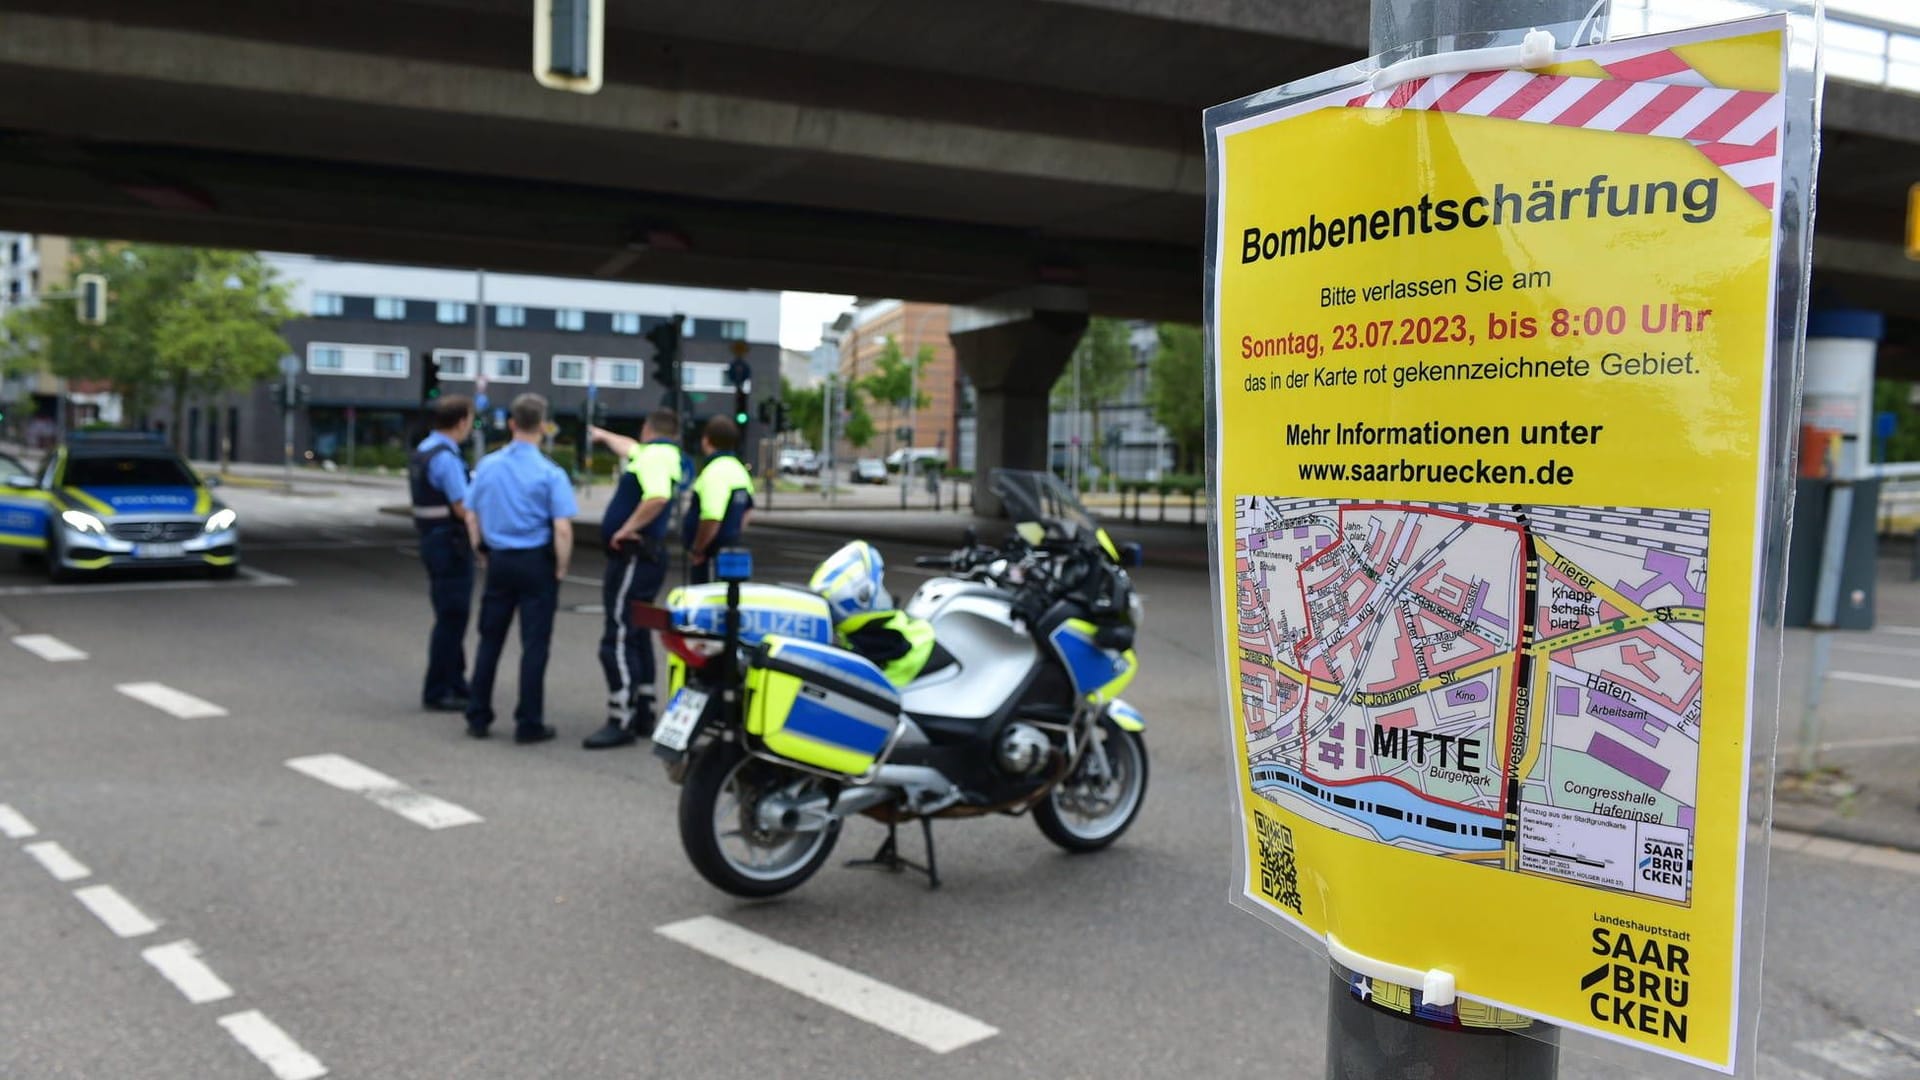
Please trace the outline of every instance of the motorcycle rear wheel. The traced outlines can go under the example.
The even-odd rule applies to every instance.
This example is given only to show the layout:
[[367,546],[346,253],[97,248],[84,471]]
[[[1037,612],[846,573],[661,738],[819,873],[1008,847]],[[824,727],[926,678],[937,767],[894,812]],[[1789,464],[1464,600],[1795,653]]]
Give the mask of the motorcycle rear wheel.
[[735,743],[716,742],[703,752],[688,774],[679,801],[679,827],[684,850],[698,872],[714,886],[744,899],[776,896],[801,885],[827,861],[836,843],[841,824],[837,820],[825,829],[809,832],[762,829],[754,819],[758,799],[796,778],[796,774],[747,755]]
[[1113,776],[1106,783],[1096,785],[1085,775],[1091,760],[1084,754],[1074,773],[1057,785],[1033,808],[1033,821],[1050,841],[1072,853],[1096,852],[1112,844],[1130,827],[1144,800],[1148,778],[1148,757],[1143,738],[1103,717],[1095,731],[1102,740]]

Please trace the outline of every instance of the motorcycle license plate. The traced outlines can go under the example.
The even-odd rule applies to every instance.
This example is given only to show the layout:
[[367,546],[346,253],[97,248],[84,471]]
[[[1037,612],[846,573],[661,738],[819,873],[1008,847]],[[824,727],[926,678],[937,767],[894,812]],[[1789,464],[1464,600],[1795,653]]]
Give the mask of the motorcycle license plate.
[[652,737],[654,742],[673,750],[682,751],[686,749],[691,736],[705,709],[709,696],[706,692],[682,688],[675,695],[657,724]]
[[136,545],[133,553],[137,559],[178,559],[185,557],[185,549],[182,543],[147,543]]

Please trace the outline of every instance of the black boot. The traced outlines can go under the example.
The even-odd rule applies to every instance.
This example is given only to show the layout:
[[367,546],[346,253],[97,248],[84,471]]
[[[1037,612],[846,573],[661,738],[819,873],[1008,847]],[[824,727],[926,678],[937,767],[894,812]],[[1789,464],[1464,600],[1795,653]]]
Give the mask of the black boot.
[[636,740],[636,735],[617,720],[609,720],[603,727],[583,740],[583,748],[591,750],[613,748],[633,744]]
[[649,738],[654,728],[656,716],[654,700],[651,695],[642,694],[634,700],[627,729],[634,738]]

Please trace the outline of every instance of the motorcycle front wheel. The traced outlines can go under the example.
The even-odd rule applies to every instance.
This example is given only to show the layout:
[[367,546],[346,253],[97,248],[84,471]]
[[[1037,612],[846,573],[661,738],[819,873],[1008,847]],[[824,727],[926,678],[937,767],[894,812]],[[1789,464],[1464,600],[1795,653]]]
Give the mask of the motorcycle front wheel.
[[1065,850],[1077,853],[1099,851],[1116,841],[1132,823],[1144,799],[1148,778],[1148,757],[1143,738],[1103,717],[1093,731],[1105,752],[1107,776],[1097,776],[1095,756],[1090,747],[1071,774],[1061,781],[1033,810],[1033,820],[1047,838]]
[[781,894],[801,885],[826,862],[837,840],[840,824],[837,820],[824,829],[805,831],[768,828],[758,818],[758,805],[764,797],[813,782],[801,774],[746,755],[736,744],[716,741],[701,754],[686,778],[679,804],[679,827],[684,850],[699,873],[716,887],[739,897],[762,898]]

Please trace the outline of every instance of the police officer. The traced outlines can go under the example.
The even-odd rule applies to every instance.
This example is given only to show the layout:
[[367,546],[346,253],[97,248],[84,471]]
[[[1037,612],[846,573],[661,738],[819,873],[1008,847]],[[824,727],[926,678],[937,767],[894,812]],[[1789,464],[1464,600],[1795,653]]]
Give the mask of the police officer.
[[589,437],[607,446],[622,462],[616,487],[600,526],[607,554],[603,584],[604,626],[599,655],[608,687],[608,716],[605,726],[582,741],[587,750],[628,745],[650,732],[655,717],[655,659],[649,633],[631,624],[632,603],[653,601],[666,577],[667,555],[665,540],[672,503],[684,483],[683,454],[678,445],[680,422],[676,411],[660,408],[645,418],[639,441],[596,427],[589,427]]
[[467,712],[468,735],[485,739],[493,722],[492,689],[507,632],[517,609],[520,620],[521,658],[514,742],[522,744],[545,742],[557,734],[543,719],[544,678],[560,580],[567,574],[572,554],[572,517],[579,511],[567,475],[540,451],[549,406],[541,395],[529,393],[515,397],[510,409],[511,443],[481,460],[472,482],[467,519],[471,543],[483,553],[486,575],[479,619],[480,640],[471,681],[472,699]]
[[464,638],[470,613],[474,579],[474,560],[463,518],[468,491],[468,477],[460,447],[471,432],[474,414],[471,400],[460,395],[436,399],[429,412],[432,430],[409,455],[408,470],[413,517],[419,537],[419,552],[429,580],[429,594],[435,617],[428,647],[428,660],[422,695],[424,708],[441,711],[466,712],[470,696],[464,660]]
[[753,504],[751,476],[736,454],[741,436],[739,426],[728,417],[713,417],[703,428],[701,449],[707,460],[692,485],[692,498],[685,517],[683,539],[688,552],[692,582],[700,585],[711,580],[711,556],[720,549],[736,545],[749,521]]

